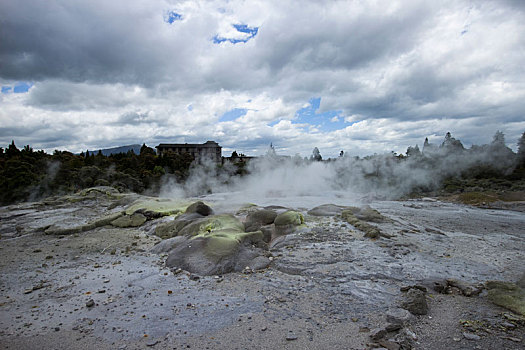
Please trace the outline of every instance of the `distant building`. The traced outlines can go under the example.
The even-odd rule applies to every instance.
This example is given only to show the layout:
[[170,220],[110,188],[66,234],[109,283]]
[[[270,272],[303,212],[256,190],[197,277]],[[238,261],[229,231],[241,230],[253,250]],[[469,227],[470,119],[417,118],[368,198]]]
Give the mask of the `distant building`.
[[161,156],[167,152],[172,152],[178,154],[187,153],[194,157],[195,160],[209,159],[217,163],[221,162],[222,156],[222,148],[219,144],[214,141],[208,141],[203,144],[160,144],[156,147],[158,156]]

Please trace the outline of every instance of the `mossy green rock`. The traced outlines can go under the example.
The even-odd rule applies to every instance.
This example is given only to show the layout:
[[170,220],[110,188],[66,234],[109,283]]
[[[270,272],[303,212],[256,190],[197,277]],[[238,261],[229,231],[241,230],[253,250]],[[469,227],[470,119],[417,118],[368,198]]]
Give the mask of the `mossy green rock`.
[[197,236],[194,238],[208,238],[205,247],[205,252],[208,257],[215,259],[221,259],[235,253],[239,247],[241,243],[255,244],[263,240],[263,235],[262,231],[248,232],[249,233],[229,230],[225,230],[219,230],[212,233],[205,233]]
[[304,216],[300,213],[296,211],[287,211],[285,212],[280,214],[275,218],[274,223],[277,226],[282,226],[291,225],[298,226],[304,224]]
[[112,221],[111,224],[112,225],[116,227],[124,228],[131,227],[136,227],[140,226],[146,222],[147,220],[146,216],[140,213],[135,213],[131,215],[125,215],[118,218]]
[[347,209],[342,212],[341,215],[342,218],[357,229],[363,232],[365,237],[370,238],[376,238],[380,236],[381,232],[378,228],[363,221],[356,217],[351,209]]
[[390,221],[376,210],[367,205],[362,207],[348,207],[344,210],[354,215],[357,219],[362,220],[368,222],[374,222],[378,223]]
[[147,216],[156,216],[150,214],[158,214],[158,216],[162,216],[175,215],[182,213],[186,210],[191,203],[183,201],[179,201],[167,199],[155,198],[149,198],[151,199],[141,200],[137,201],[128,207],[125,211],[127,215],[131,215],[136,212],[139,211]]
[[488,299],[495,304],[501,306],[510,310],[518,314],[525,316],[525,291],[514,283],[497,281],[488,281],[486,285],[488,292]]
[[235,232],[244,232],[244,225],[236,218],[232,215],[226,214],[221,215],[216,215],[203,218],[195,221],[183,228],[179,233],[179,235],[190,236],[195,236],[220,230],[227,230]]
[[[244,232],[237,227],[229,228],[205,230],[194,236],[180,236],[185,240],[182,244],[178,244],[170,253],[166,261],[166,266],[175,268],[179,267],[190,272],[202,275],[210,275],[227,273],[232,272],[240,272],[244,267],[248,266],[256,268],[261,268],[267,266],[270,262],[266,255],[266,251],[259,247],[259,243],[262,242],[263,235],[261,231],[249,232]],[[232,222],[226,219],[223,226],[231,226]]]

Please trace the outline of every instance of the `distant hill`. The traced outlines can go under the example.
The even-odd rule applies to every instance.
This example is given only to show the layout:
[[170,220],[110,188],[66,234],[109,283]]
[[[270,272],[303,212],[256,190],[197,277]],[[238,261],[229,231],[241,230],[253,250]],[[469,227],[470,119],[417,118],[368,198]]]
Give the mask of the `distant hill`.
[[[102,149],[100,150],[104,156],[108,156],[112,154],[125,153],[132,149],[134,153],[138,155],[140,153],[141,145],[139,144],[132,144],[134,145],[129,145],[111,148],[106,149]],[[94,154],[94,155],[98,154],[99,150],[88,150],[89,154]]]

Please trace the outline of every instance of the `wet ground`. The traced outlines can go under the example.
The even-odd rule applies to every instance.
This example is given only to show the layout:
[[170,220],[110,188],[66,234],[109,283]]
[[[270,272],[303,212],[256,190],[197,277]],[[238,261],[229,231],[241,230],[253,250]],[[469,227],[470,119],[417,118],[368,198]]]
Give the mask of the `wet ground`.
[[[428,287],[429,314],[412,317],[406,326],[415,349],[522,349],[525,343],[525,330],[523,322],[509,319],[509,311],[491,304],[484,293],[475,297],[439,294],[431,289],[433,282],[451,278],[474,284],[490,280],[517,281],[525,271],[525,212],[485,209],[425,199],[406,201],[376,201],[368,204],[388,218],[387,222],[374,224],[391,238],[370,239],[337,216],[317,217],[307,215],[306,211],[316,205],[333,202],[329,199],[311,198],[298,204],[272,201],[276,205],[294,206],[305,214],[306,225],[272,245],[271,253],[274,259],[270,268],[253,273],[233,273],[222,276],[197,276],[164,268],[165,256],[153,254],[149,250],[161,239],[151,234],[159,218],[136,228],[119,228],[105,226],[69,235],[45,235],[44,230],[51,225],[62,227],[85,224],[93,219],[126,208],[127,202],[98,197],[80,201],[58,200],[45,203],[30,203],[0,208],[0,344],[7,349],[139,349],[147,347],[163,349],[183,348],[210,349],[360,349],[395,346],[389,343],[380,344],[370,338],[371,331],[386,324],[385,315],[391,310],[396,310],[404,296],[401,287],[418,284]],[[236,211],[235,204],[224,205],[224,198],[215,195],[207,200],[218,211]],[[340,204],[352,204],[339,197]],[[480,327],[472,333],[472,324]]]

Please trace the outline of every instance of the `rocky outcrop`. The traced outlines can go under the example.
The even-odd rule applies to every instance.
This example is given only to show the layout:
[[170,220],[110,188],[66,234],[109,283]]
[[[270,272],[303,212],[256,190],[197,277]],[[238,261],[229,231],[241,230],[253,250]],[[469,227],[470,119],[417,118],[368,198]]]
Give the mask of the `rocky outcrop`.
[[123,211],[117,213],[108,215],[101,218],[92,222],[83,225],[73,226],[65,226],[67,227],[53,225],[45,229],[43,233],[50,235],[67,235],[89,231],[99,227],[105,226],[116,220],[124,215]]
[[379,228],[375,226],[368,223],[369,222],[380,223],[385,222],[389,222],[390,220],[382,215],[376,210],[368,206],[365,206],[361,208],[357,207],[349,207],[341,212],[341,217],[347,222],[353,226],[357,229],[363,232],[365,237],[370,238],[376,238],[381,237],[390,238],[391,236],[382,232]]
[[180,268],[199,275],[207,275],[222,274],[232,272],[239,272],[248,267],[253,270],[261,269],[269,265],[268,253],[263,238],[262,231],[244,232],[244,226],[238,219],[231,215],[217,215],[198,219],[187,225],[177,233],[182,238],[170,252],[165,265],[172,268]]
[[349,207],[335,205],[333,204],[324,204],[313,208],[307,212],[309,215],[316,216],[332,216],[339,215],[341,214],[343,210],[347,209]]
[[135,212],[137,213],[135,213],[131,215],[124,215],[119,217],[111,222],[111,225],[122,228],[132,227],[136,227],[140,226],[146,222],[147,220],[146,216],[140,213]]

